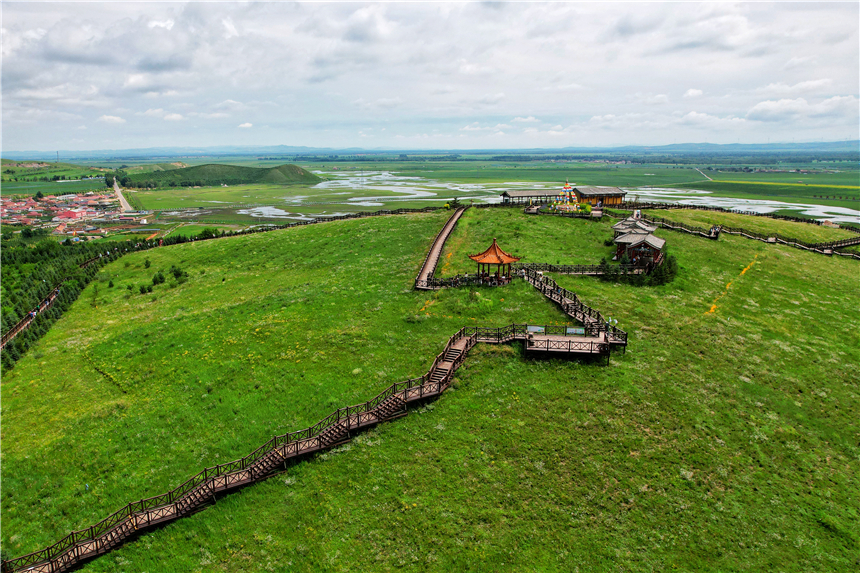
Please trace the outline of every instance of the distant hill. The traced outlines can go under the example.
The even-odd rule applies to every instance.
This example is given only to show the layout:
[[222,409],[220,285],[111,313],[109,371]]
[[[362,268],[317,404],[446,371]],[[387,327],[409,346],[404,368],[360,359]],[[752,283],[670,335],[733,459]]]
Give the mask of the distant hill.
[[163,187],[229,185],[253,183],[264,183],[285,185],[298,184],[312,185],[322,181],[319,177],[298,166],[287,164],[272,168],[261,168],[216,164],[208,164],[191,167],[129,174],[121,179],[121,184],[126,187],[149,188]]
[[[488,148],[484,149],[406,148],[323,148],[280,145],[258,146],[162,147],[114,150],[59,151],[63,159],[73,159],[81,161],[97,161],[103,159],[121,159],[130,163],[154,158],[229,157],[270,155],[283,156],[328,155],[395,155],[403,153],[445,153],[496,154],[500,152],[538,154],[550,153],[653,154],[692,154],[735,155],[743,153],[857,152],[860,148],[860,141],[854,140],[824,142],[799,142],[731,144],[689,143],[665,145],[638,145],[603,147],[571,146],[563,148]],[[3,156],[8,159],[48,160],[53,162],[57,151],[3,151]]]

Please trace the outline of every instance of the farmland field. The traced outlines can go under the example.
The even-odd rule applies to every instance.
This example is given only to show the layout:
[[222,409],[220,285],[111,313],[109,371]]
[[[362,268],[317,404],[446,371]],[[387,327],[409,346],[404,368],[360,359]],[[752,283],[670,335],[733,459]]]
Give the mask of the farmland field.
[[[455,387],[438,400],[274,478],[220,499],[203,512],[149,533],[84,567],[83,571],[246,571],[249,563],[279,571],[564,569],[842,571],[856,566],[858,543],[858,381],[854,367],[860,360],[860,304],[856,292],[857,263],[729,236],[713,242],[659,230],[681,267],[676,281],[661,287],[631,287],[584,277],[555,277],[631,333],[627,354],[613,354],[611,365],[525,358],[517,346],[476,346],[457,375]],[[37,549],[133,500],[163,492],[203,467],[243,455],[276,433],[305,427],[340,405],[362,401],[395,380],[423,373],[449,336],[463,324],[562,323],[568,318],[522,280],[499,289],[452,289],[427,293],[410,289],[427,249],[449,212],[346,221],[158,249],[126,256],[104,268],[52,330],[3,378],[3,549],[10,556]],[[466,255],[484,250],[492,238],[525,260],[590,262],[606,254],[611,223],[525,215],[514,209],[468,210],[446,249],[444,273],[473,269]],[[185,284],[161,284],[148,296],[129,292],[172,264],[189,272]]]
[[32,196],[41,191],[43,195],[59,195],[77,193],[90,191],[99,192],[105,191],[104,179],[94,179],[90,180],[76,181],[28,182],[26,181],[8,182],[3,181],[2,188],[2,195],[23,195]]
[[[845,222],[860,219],[860,187],[856,186],[857,170],[834,173],[820,172],[805,175],[819,184],[812,186],[792,183],[788,173],[757,173],[701,171],[689,165],[644,165],[574,162],[492,162],[410,161],[349,164],[303,163],[305,168],[326,180],[319,184],[285,186],[261,184],[210,187],[142,190],[128,193],[142,208],[159,210],[202,209],[212,212],[194,214],[198,220],[237,223],[402,207],[411,208],[442,204],[456,197],[464,201],[497,202],[502,191],[533,188],[556,189],[568,180],[575,185],[608,185],[625,187],[629,197],[649,201],[681,201],[767,211],[780,210],[791,211],[796,216],[812,216]],[[714,178],[725,177],[732,181],[707,181],[703,172]],[[279,210],[255,209],[255,205]]]

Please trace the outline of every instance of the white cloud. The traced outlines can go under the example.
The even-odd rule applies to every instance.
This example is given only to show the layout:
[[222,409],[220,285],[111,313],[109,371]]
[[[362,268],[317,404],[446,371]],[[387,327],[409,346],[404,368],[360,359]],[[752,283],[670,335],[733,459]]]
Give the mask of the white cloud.
[[170,113],[165,115],[163,119],[167,121],[180,121],[184,119],[184,118],[181,114],[175,113]]
[[224,37],[226,39],[239,36],[239,34],[234,24],[231,19],[227,18],[222,20],[222,24],[225,30]]
[[119,124],[126,123],[126,120],[121,117],[117,116],[107,115],[103,115],[98,118],[97,122],[98,121],[113,124]]
[[495,94],[487,94],[482,97],[478,100],[478,103],[486,105],[493,105],[497,104],[502,101],[505,97],[505,93],[497,93]]
[[669,99],[667,95],[663,94],[659,94],[655,95],[649,95],[644,98],[644,103],[651,105],[665,104],[669,103]]
[[460,131],[483,131],[488,129],[489,128],[483,127],[481,127],[478,122],[474,122],[461,128],[460,127]]
[[703,91],[698,89],[690,88],[684,93],[683,97],[686,98],[693,98],[698,97],[703,95]]
[[[616,5],[556,3],[262,3],[53,3],[49,11],[21,1],[3,4],[2,57],[3,149],[53,149],[57,132],[101,116],[132,118],[135,130],[88,130],[79,149],[227,144],[242,135],[258,144],[282,144],[286,133],[298,145],[341,147],[353,146],[359,129],[376,135],[373,145],[422,144],[425,132],[438,140],[448,135],[458,145],[486,145],[500,131],[505,146],[656,144],[689,141],[843,140],[860,132],[850,98],[860,83],[860,54],[856,48],[858,3],[685,3]],[[136,121],[167,118],[172,113],[191,121]],[[256,126],[236,132],[236,120]]]
[[833,84],[833,80],[826,78],[804,81],[792,85],[788,85],[784,83],[772,83],[762,88],[756,90],[757,94],[774,97],[794,95],[818,91],[829,87]]
[[743,118],[730,116],[724,118],[709,114],[691,111],[681,117],[677,122],[677,124],[716,130],[723,130],[743,125],[747,121]]
[[245,122],[247,123],[243,123],[238,126],[240,128],[249,128],[253,127],[253,124],[251,123]]
[[352,102],[355,105],[363,109],[371,110],[374,109],[388,109],[397,107],[404,103],[402,99],[398,97],[393,98],[380,98],[370,101],[360,98]]
[[801,119],[837,117],[856,122],[858,111],[858,99],[853,96],[836,96],[811,105],[805,98],[770,100],[760,102],[750,109],[746,117],[750,119],[767,122],[789,121]]
[[570,92],[580,91],[585,89],[582,85],[575,83],[570,83],[562,85],[554,86],[548,86],[540,89],[542,91]]
[[168,31],[172,29],[174,25],[174,19],[168,19],[164,21],[150,21],[147,26],[152,29],[153,28],[162,28],[168,30]]

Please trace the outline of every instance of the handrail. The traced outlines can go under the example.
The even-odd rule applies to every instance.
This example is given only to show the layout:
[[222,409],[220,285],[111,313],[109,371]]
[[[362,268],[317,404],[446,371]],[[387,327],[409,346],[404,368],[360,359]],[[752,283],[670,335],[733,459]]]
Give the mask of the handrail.
[[[202,494],[203,487],[214,493],[217,480],[223,478],[224,489],[258,481],[268,476],[281,462],[267,465],[263,463],[272,452],[277,452],[284,461],[289,457],[311,453],[332,447],[337,444],[323,442],[322,435],[337,424],[348,433],[361,428],[361,414],[374,414],[387,398],[400,394],[404,401],[439,395],[447,388],[455,371],[465,358],[465,353],[479,341],[501,343],[528,337],[529,325],[512,324],[501,328],[464,326],[451,336],[442,352],[436,356],[429,371],[420,377],[393,383],[366,402],[337,409],[316,423],[304,429],[274,436],[242,458],[205,468],[168,492],[129,503],[92,526],[71,533],[53,545],[41,550],[2,562],[2,573],[17,571],[45,562],[51,563],[51,571],[65,570],[84,559],[108,550],[139,528],[137,518],[145,519],[142,528],[152,524],[151,513],[156,512],[163,517],[157,522],[182,517],[204,503],[208,496]],[[587,333],[596,336],[605,331],[607,343],[583,341],[578,346],[570,342],[566,350],[608,353],[612,344],[627,344],[627,334],[604,321],[599,312],[582,303],[574,293],[560,287],[553,280],[525,267],[520,271],[525,278],[553,300],[561,304],[564,311],[584,324]],[[448,352],[463,339],[467,338],[464,348],[451,363],[446,358]],[[542,327],[547,334],[568,335],[567,327],[546,325]],[[130,519],[134,529],[111,538],[109,545],[105,538],[112,535]],[[365,420],[364,426],[386,420],[378,415]],[[78,551],[86,544],[95,544],[95,553]],[[440,364],[450,363],[450,367],[441,370]],[[453,215],[442,229],[452,223]],[[552,349],[547,341],[544,350]],[[417,397],[411,392],[418,388]],[[352,425],[355,415],[358,423]]]
[[[188,494],[220,477],[250,468],[267,454],[282,446],[298,442],[308,442],[341,420],[346,420],[350,425],[351,416],[357,413],[371,413],[386,398],[396,394],[404,394],[409,390],[427,385],[432,373],[438,366],[449,349],[465,335],[465,326],[449,339],[442,353],[437,355],[430,370],[423,376],[392,384],[368,401],[355,405],[337,409],[315,424],[304,429],[273,437],[244,457],[211,467],[205,468],[168,492],[130,503],[90,527],[73,532],[47,548],[3,562],[2,567],[3,572],[20,570],[45,561],[52,561],[64,555],[70,547],[86,542],[94,542],[125,520],[139,513],[173,504],[184,500]],[[457,366],[463,361],[462,353],[442,379],[432,384],[444,391]],[[267,476],[267,471],[251,481],[257,481]],[[69,563],[75,563],[80,560],[74,556]]]
[[[440,256],[444,245],[457,223],[460,217],[469,206],[457,208],[442,228],[437,234],[426,256],[415,282],[415,288],[434,288],[428,286],[432,280]],[[421,279],[422,276],[428,277],[425,279]]]
[[[302,430],[272,437],[243,458],[205,468],[168,492],[129,503],[90,527],[74,531],[49,547],[2,562],[3,573],[18,571],[43,563],[63,561],[51,571],[61,571],[103,551],[98,549],[100,541],[131,519],[135,526],[127,533],[113,538],[117,544],[135,531],[150,525],[149,513],[173,511],[169,518],[176,519],[189,513],[204,503],[215,490],[216,478],[244,473],[251,469],[251,474],[241,483],[236,479],[234,487],[259,481],[269,476],[281,462],[272,467],[261,467],[259,475],[253,473],[256,464],[272,451],[284,451],[291,444],[311,442],[332,426],[345,421],[347,430],[351,431],[387,419],[382,418],[353,425],[357,415],[373,413],[386,398],[399,394],[408,400],[439,395],[448,387],[455,371],[465,360],[465,355],[477,342],[492,343],[505,343],[515,340],[526,340],[533,329],[540,329],[544,334],[556,336],[573,336],[566,325],[546,325],[538,327],[525,324],[512,324],[500,327],[463,326],[452,335],[425,375],[392,384],[368,401],[337,409],[317,423]],[[606,354],[610,349],[609,344],[597,341],[539,341],[529,343],[529,350],[562,350]],[[461,351],[451,363],[445,358],[448,352],[464,338],[466,342]],[[308,453],[330,448],[337,444],[325,444],[318,440],[315,446],[308,448]],[[443,364],[450,364],[439,379],[431,382],[434,373]],[[94,554],[76,552],[77,548],[95,543]],[[419,389],[418,398],[411,397],[408,391]],[[102,550],[108,550],[112,547],[102,542]],[[206,496],[194,495],[204,489]],[[297,447],[295,455],[300,455],[303,451]],[[145,518],[140,525],[137,520]]]
[[[710,229],[689,225],[654,215],[643,215],[642,220],[672,230],[678,230],[716,240],[721,232],[744,237],[772,244],[777,243],[829,256],[836,255],[860,260],[860,255],[853,253],[845,253],[835,252],[835,249],[851,246],[860,245],[860,236],[833,241],[810,243],[793,237],[789,237],[776,233],[761,233],[742,228],[737,228],[724,225],[716,225]],[[715,207],[660,203],[624,203],[616,208],[627,210],[633,209],[672,210],[701,210],[766,217],[775,219],[821,225],[821,221],[801,218],[733,210]],[[840,228],[860,234],[860,230],[850,226]]]
[[[183,238],[180,242],[193,242],[217,239],[284,229],[313,224],[335,221],[365,218],[375,216],[394,215],[431,212],[442,209],[443,207],[428,206],[420,209],[404,208],[393,210],[381,210],[374,212],[360,212],[337,216],[316,218],[305,221],[299,221],[281,225],[270,225],[263,228],[256,227],[207,238],[198,238],[194,237],[187,239]],[[0,350],[4,347],[14,338],[30,325],[33,321],[29,314],[2,335],[0,342]],[[135,251],[146,250],[162,246],[162,241],[146,240],[132,244],[131,249]],[[85,268],[102,259],[101,255],[79,264],[80,268]],[[110,252],[110,256],[117,258],[128,252],[128,247],[121,251],[116,246],[114,252]],[[54,288],[58,288],[68,279],[64,279]]]

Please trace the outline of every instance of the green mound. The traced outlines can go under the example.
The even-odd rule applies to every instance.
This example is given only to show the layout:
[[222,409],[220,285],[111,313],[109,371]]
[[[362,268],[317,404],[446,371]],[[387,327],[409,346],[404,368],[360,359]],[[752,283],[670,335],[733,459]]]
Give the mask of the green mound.
[[319,177],[300,167],[288,164],[272,168],[262,168],[217,164],[208,164],[183,168],[170,168],[159,165],[160,170],[129,175],[122,179],[122,184],[128,187],[148,188],[190,186],[232,185],[254,183],[265,183],[287,185],[299,184],[312,185],[322,181]]
[[[222,498],[200,513],[156,530],[85,566],[84,571],[408,570],[413,571],[733,570],[845,571],[856,561],[860,456],[857,411],[860,313],[856,292],[857,263],[731,236],[712,241],[661,231],[682,270],[670,285],[637,288],[584,277],[555,277],[630,333],[627,354],[613,354],[611,365],[525,358],[515,347],[477,345],[457,374],[457,383],[441,399],[266,481]],[[312,424],[338,406],[364,401],[392,382],[425,372],[450,335],[463,325],[566,321],[557,307],[520,280],[500,289],[413,291],[410,286],[448,212],[346,221],[164,248],[127,256],[106,267],[66,314],[3,380],[2,543],[7,556],[37,550],[135,500],[167,491],[200,469],[244,455],[273,435]],[[517,255],[536,261],[553,251],[561,263],[587,262],[604,255],[611,223],[527,216],[516,210],[471,209],[454,232],[439,271],[453,272],[493,237]],[[160,283],[150,295],[129,294],[125,286],[149,283],[154,272],[176,266],[189,274],[183,284]]]

